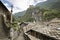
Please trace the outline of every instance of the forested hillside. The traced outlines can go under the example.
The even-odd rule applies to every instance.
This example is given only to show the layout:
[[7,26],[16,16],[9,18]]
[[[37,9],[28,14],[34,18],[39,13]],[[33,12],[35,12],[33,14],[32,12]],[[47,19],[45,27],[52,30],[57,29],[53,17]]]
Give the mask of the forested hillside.
[[33,18],[32,17],[33,8],[35,7],[31,6],[33,7],[29,7],[26,11],[25,15],[20,18],[20,21],[24,21],[29,22],[30,21],[31,22],[35,19]]
[[46,2],[42,2],[37,4],[36,6],[39,6],[40,8],[51,9],[59,9],[60,7],[60,0],[47,0]]

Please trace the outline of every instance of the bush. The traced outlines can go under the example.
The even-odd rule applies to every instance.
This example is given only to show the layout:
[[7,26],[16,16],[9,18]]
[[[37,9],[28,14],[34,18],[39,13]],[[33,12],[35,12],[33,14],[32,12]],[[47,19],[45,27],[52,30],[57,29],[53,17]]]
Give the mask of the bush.
[[14,30],[18,30],[18,26],[17,23],[13,23],[13,26]]

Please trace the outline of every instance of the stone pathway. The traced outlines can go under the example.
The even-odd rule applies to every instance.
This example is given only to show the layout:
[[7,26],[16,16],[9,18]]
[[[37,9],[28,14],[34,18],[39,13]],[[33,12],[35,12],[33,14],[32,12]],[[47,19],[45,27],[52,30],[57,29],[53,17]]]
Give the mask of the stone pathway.
[[21,32],[19,36],[18,38],[17,36],[17,40],[25,40],[23,35],[23,31],[21,29]]
[[17,40],[24,40],[23,33],[20,33],[19,38],[18,36]]

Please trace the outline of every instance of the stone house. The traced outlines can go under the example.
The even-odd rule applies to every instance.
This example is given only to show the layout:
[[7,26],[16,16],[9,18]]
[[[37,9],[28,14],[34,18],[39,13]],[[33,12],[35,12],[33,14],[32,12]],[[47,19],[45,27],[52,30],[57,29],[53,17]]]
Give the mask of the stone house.
[[[7,31],[7,26],[4,24],[8,22],[10,23],[11,17],[10,18],[11,14],[10,12],[5,5],[1,2],[1,0],[0,1],[0,38],[1,40],[4,39],[5,40],[6,37],[7,39],[7,35],[4,33],[9,31]],[[6,29],[6,30],[5,31],[5,29]]]
[[56,26],[54,27],[59,27],[60,25],[60,19],[59,18],[56,18],[52,19],[49,23],[49,25]]

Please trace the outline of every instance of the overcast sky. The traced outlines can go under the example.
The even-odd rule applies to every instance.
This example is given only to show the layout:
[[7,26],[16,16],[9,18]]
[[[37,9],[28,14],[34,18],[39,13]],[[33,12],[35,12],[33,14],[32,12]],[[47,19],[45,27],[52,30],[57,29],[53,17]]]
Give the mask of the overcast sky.
[[30,5],[36,5],[37,3],[47,1],[45,0],[1,0],[5,5],[8,9],[10,12],[11,8],[11,4],[12,5],[14,6],[13,10],[13,14],[14,13],[20,12],[26,10],[29,6]]

